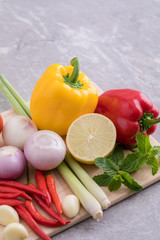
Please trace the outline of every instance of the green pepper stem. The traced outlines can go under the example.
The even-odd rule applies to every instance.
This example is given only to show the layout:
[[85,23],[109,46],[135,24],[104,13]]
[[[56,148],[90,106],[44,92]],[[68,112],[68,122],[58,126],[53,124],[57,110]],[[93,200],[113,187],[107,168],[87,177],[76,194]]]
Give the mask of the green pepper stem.
[[156,119],[152,118],[155,116],[151,113],[144,113],[142,117],[139,122],[141,130],[142,131],[148,131],[151,126],[160,122],[160,117]]
[[145,123],[151,127],[151,126],[160,122],[160,117],[156,119],[152,119],[148,117],[147,119],[146,117]]
[[68,80],[69,81],[73,83],[75,83],[77,80],[79,76],[79,59],[76,57],[72,59],[70,63],[74,68],[73,67],[73,71],[71,75]]

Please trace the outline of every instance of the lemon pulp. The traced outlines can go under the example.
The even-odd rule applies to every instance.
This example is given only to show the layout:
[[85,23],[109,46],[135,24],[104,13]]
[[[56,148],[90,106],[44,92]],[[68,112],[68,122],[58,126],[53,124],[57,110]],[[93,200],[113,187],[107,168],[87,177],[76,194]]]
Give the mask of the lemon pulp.
[[110,153],[113,149],[115,145],[116,139],[116,130],[114,125],[112,121],[106,117],[100,114],[94,113],[91,113],[83,115],[75,120],[70,126],[68,130],[66,138],[66,142],[68,149],[75,159],[76,159],[81,162],[89,164],[93,164],[96,157],[105,157],[110,154]]

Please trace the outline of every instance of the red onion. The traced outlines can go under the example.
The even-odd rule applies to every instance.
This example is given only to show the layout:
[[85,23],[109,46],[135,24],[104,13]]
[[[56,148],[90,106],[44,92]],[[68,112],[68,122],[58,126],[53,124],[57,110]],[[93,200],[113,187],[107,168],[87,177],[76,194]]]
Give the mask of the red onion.
[[37,169],[42,170],[49,170],[57,167],[63,160],[65,156],[66,152],[66,148],[65,144],[63,140],[57,133],[47,130],[41,130],[32,134],[27,140],[24,145],[24,153],[26,158],[31,165]]
[[15,147],[11,146],[5,146],[1,148],[0,149],[0,179],[12,179],[14,180],[21,176],[25,169],[26,165],[26,160],[24,155],[22,151],[19,149]]
[[37,131],[37,127],[36,126],[32,120],[25,116],[24,116],[16,115],[18,116],[11,117],[4,125],[2,132],[3,139],[6,145],[10,146],[14,146],[22,150],[23,150],[25,142],[30,135]]

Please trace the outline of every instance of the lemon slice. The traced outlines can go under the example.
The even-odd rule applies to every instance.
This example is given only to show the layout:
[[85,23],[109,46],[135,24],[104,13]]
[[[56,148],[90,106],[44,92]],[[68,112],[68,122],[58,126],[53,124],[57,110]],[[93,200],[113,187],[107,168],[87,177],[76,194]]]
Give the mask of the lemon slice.
[[94,163],[94,159],[98,157],[105,157],[110,154],[113,149],[115,145],[116,139],[116,130],[114,125],[112,121],[106,117],[100,114],[94,113],[89,113],[91,114],[87,114],[83,115],[75,120],[70,126],[68,130],[66,138],[66,142],[68,149],[75,159],[76,159],[81,162],[88,164],[92,164]]

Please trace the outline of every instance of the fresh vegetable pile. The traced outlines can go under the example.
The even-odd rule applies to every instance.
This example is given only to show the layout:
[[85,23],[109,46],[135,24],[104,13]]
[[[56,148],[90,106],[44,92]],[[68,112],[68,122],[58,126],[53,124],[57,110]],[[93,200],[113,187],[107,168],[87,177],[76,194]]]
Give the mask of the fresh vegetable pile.
[[[145,164],[151,166],[153,176],[158,172],[159,166],[160,146],[151,146],[148,136],[156,130],[156,124],[160,121],[158,108],[142,93],[132,89],[122,89],[105,91],[99,98],[96,89],[85,74],[80,72],[78,58],[73,58],[70,66],[64,67],[60,64],[54,64],[49,67],[36,84],[31,97],[30,107],[4,77],[0,74],[0,88],[12,105],[18,115],[11,118],[5,122],[0,115],[0,129],[5,145],[0,151],[0,224],[5,225],[4,235],[6,240],[23,239],[28,236],[26,228],[19,223],[19,215],[41,239],[50,239],[38,224],[50,227],[60,227],[70,223],[71,219],[78,215],[80,208],[80,203],[93,218],[98,221],[103,217],[103,209],[107,209],[111,204],[107,196],[99,186],[107,186],[111,192],[119,189],[122,184],[134,193],[142,190],[142,186],[134,180],[131,174],[137,171]],[[57,169],[75,195],[71,194],[60,199],[54,176],[54,169]],[[77,161],[87,164],[94,164],[105,172],[91,178]],[[29,167],[35,168],[35,179],[36,185],[30,182]],[[50,216],[52,220],[41,215],[36,208],[35,203]],[[27,185],[19,182],[18,178],[24,174],[27,170]],[[127,148],[133,151],[124,156],[124,150]],[[66,145],[63,139],[62,135],[66,135]]]

